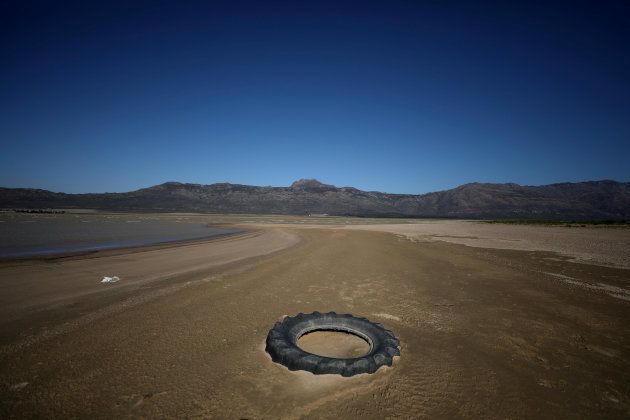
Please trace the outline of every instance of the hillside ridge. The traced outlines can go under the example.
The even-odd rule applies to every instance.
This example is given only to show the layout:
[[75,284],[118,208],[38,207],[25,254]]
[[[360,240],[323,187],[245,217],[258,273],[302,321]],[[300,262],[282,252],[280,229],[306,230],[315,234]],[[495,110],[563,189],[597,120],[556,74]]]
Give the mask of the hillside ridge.
[[0,188],[0,208],[55,208],[64,209],[81,208],[114,211],[291,214],[318,214],[387,217],[442,217],[455,218],[585,220],[600,219],[622,220],[630,219],[630,183],[605,180],[571,183],[567,182],[538,186],[530,186],[511,183],[467,183],[451,189],[421,194],[392,194],[374,191],[363,191],[350,186],[338,187],[312,179],[299,179],[287,187],[259,186],[226,183],[204,184],[183,183],[172,181],[128,192],[116,193],[92,193],[70,194],[30,188]]

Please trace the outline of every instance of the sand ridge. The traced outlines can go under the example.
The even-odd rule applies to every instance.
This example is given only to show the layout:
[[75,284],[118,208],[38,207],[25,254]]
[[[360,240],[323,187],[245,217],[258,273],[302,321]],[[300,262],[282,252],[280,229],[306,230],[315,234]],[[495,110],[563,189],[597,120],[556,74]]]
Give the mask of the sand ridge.
[[[215,267],[275,252],[296,244],[300,240],[296,235],[283,231],[271,229],[263,230],[250,230],[240,235],[184,243],[99,252],[68,258],[48,259],[32,259],[0,262],[1,279],[0,284],[0,325],[37,311],[56,306],[93,294],[110,293],[120,290],[136,289],[152,283],[194,273],[201,273]],[[111,284],[102,284],[103,276],[117,275],[121,280]]]

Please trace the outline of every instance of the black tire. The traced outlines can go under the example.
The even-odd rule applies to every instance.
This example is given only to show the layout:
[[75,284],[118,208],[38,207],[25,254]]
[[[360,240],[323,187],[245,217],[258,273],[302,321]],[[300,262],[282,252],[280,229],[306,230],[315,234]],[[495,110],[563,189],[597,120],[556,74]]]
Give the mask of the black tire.
[[[290,370],[303,370],[318,374],[338,374],[347,377],[363,373],[374,373],[382,366],[392,366],[394,356],[400,356],[400,344],[391,331],[385,329],[383,325],[371,322],[365,318],[359,318],[348,314],[324,313],[314,312],[310,314],[299,314],[294,317],[286,317],[281,321],[277,322],[268,334],[266,342],[266,350],[271,356],[274,362],[282,364]],[[320,330],[331,331],[341,331],[356,335],[366,340],[370,346],[370,351],[362,357],[342,359],[321,356],[307,352],[298,347],[297,342],[300,337],[307,333]]]

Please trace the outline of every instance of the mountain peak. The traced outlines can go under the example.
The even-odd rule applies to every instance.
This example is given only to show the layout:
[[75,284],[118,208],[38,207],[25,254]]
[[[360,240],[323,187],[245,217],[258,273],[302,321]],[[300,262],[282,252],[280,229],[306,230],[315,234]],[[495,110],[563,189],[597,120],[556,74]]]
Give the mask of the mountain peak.
[[330,185],[322,183],[316,179],[301,179],[292,183],[290,188],[293,189],[308,191],[321,191],[334,190],[337,188],[333,185]]

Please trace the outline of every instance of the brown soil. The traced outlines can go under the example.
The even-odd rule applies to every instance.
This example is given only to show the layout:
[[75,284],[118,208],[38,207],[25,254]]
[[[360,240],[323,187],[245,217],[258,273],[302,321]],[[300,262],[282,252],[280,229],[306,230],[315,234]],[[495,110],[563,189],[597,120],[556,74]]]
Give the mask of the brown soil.
[[[630,304],[617,289],[629,289],[630,271],[571,262],[552,253],[476,248],[441,242],[415,242],[389,233],[338,229],[277,229],[278,235],[298,235],[302,240],[296,245],[272,254],[221,265],[203,265],[202,253],[213,259],[213,244],[197,249],[198,260],[186,270],[178,261],[186,255],[175,250],[153,250],[152,259],[142,253],[98,257],[88,260],[25,263],[0,268],[0,294],[13,293],[9,300],[11,320],[1,322],[2,344],[0,348],[0,417],[77,417],[350,418],[418,417],[433,418],[475,417],[492,418],[628,418],[630,414]],[[317,310],[350,313],[382,323],[401,340],[402,354],[391,368],[382,368],[375,374],[348,378],[291,371],[272,362],[264,350],[265,334],[282,316]],[[80,293],[55,293],[52,286],[81,285],[79,277],[99,282],[98,274],[120,275],[119,291]],[[136,286],[124,288],[126,274],[115,269],[126,266],[136,277]],[[170,274],[155,280],[143,277],[143,270],[158,271],[153,265]],[[16,273],[30,282],[23,288],[13,280]],[[604,290],[579,286],[606,284]],[[264,242],[258,245],[262,255],[267,248]]]
[[327,331],[316,331],[304,335],[298,339],[298,346],[303,350],[307,352],[322,356],[334,358],[353,358],[360,357],[366,354],[370,351],[370,345],[363,339],[355,335],[343,332]]

